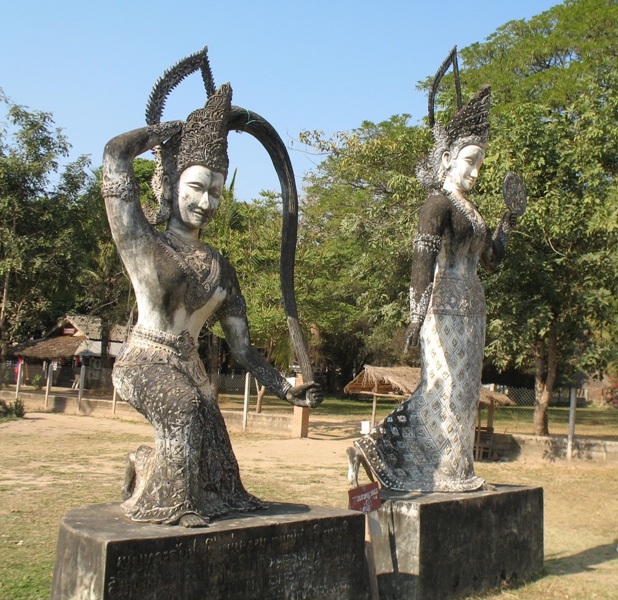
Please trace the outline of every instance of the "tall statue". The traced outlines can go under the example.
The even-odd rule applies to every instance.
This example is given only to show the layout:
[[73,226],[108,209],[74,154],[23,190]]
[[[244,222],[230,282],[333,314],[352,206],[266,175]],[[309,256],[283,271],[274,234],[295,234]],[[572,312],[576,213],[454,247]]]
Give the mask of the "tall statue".
[[478,263],[491,270],[496,268],[504,257],[510,233],[525,208],[525,193],[518,177],[510,172],[506,178],[504,188],[507,207],[493,235],[489,231],[478,209],[466,196],[474,187],[488,147],[490,86],[483,86],[472,99],[455,114],[445,127],[433,122],[433,95],[444,72],[452,63],[458,90],[459,90],[455,48],[437,73],[430,98],[430,119],[435,143],[431,154],[418,171],[419,179],[430,191],[419,215],[418,231],[414,241],[413,267],[410,290],[410,324],[406,333],[406,349],[420,342],[421,380],[415,392],[367,435],[355,442],[356,455],[352,449],[351,456],[357,470],[361,460],[385,488],[398,491],[459,492],[478,490],[485,481],[474,474],[473,453],[475,421],[479,402],[485,336],[486,308],[484,294],[477,272]]
[[[117,136],[108,143],[104,151],[102,189],[112,234],[135,291],[139,314],[136,325],[119,355],[113,369],[113,382],[122,397],[147,418],[155,430],[155,449],[142,445],[129,459],[124,487],[126,516],[135,521],[194,527],[205,526],[209,520],[232,511],[250,511],[266,506],[244,489],[223,419],[195,343],[204,324],[219,322],[235,358],[276,396],[298,406],[316,407],[322,400],[321,388],[312,382],[306,349],[298,347],[299,330],[293,293],[293,258],[297,196],[287,149],[272,127],[257,114],[231,105],[232,90],[228,83],[215,89],[205,49],[176,64],[154,87],[147,110],[147,126]],[[202,229],[216,213],[228,170],[227,135],[231,129],[248,131],[262,142],[270,154],[282,184],[284,201],[284,255],[282,261],[282,283],[289,320],[295,327],[297,350],[307,385],[292,387],[250,343],[245,304],[234,268],[226,258],[199,239]],[[191,113],[186,121],[159,122],[168,93],[186,76],[198,70],[202,71],[208,98],[204,107]],[[153,185],[159,204],[158,212],[142,210],[132,162],[136,156],[153,148],[157,162]],[[153,224],[167,224],[161,233]]]

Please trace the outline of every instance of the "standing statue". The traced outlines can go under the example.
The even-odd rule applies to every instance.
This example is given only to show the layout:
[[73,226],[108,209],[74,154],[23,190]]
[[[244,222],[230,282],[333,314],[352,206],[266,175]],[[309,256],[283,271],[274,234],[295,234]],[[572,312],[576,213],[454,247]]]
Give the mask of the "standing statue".
[[473,453],[475,421],[479,402],[485,335],[486,306],[482,286],[477,274],[478,262],[491,271],[497,267],[505,255],[509,235],[525,208],[525,193],[518,177],[510,172],[505,180],[505,201],[508,207],[492,236],[476,206],[465,196],[475,185],[488,146],[490,87],[485,85],[463,108],[458,97],[458,111],[445,127],[433,122],[433,99],[439,82],[449,65],[453,64],[458,92],[459,88],[455,48],[437,72],[430,97],[430,120],[435,142],[433,150],[418,171],[419,180],[431,191],[419,214],[418,232],[414,240],[414,253],[410,292],[410,324],[406,333],[406,350],[420,342],[421,360],[421,380],[415,392],[372,431],[356,443],[349,453],[354,471],[361,461],[385,488],[398,491],[459,492],[478,490],[485,482],[474,474]]
[[[227,259],[199,239],[202,228],[211,220],[218,207],[228,169],[227,134],[232,129],[249,131],[266,146],[281,180],[284,200],[284,245],[282,261],[282,283],[289,321],[293,322],[298,343],[299,330],[294,299],[291,295],[294,257],[288,251],[295,246],[297,196],[292,169],[285,146],[272,127],[257,114],[231,105],[232,91],[228,83],[215,90],[205,49],[176,64],[154,87],[147,110],[147,127],[121,134],[108,143],[104,152],[102,189],[112,234],[135,291],[139,314],[137,323],[118,357],[113,370],[113,382],[120,395],[148,419],[155,429],[155,449],[142,445],[128,460],[124,487],[126,516],[135,521],[194,527],[205,526],[210,519],[235,511],[250,511],[266,506],[244,489],[226,428],[195,343],[204,324],[219,322],[235,358],[276,396],[298,406],[316,407],[322,400],[322,391],[312,380],[306,348],[296,347],[307,384],[293,388],[251,344],[244,301],[234,269]],[[164,103],[170,91],[185,77],[201,68],[208,97],[205,107],[192,113],[186,121],[160,122]],[[136,156],[153,148],[157,163],[152,185],[159,202],[159,212],[142,210],[132,162]],[[167,224],[164,232],[158,232],[152,224]]]

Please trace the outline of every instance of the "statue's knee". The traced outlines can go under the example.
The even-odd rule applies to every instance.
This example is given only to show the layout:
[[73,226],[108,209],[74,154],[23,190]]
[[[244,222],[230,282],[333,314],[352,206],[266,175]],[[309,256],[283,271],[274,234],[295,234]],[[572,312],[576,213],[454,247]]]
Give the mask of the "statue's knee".
[[135,460],[136,456],[135,452],[131,452],[126,455],[125,470],[124,480],[122,485],[121,492],[123,500],[126,500],[131,497],[135,488],[136,471],[135,466]]

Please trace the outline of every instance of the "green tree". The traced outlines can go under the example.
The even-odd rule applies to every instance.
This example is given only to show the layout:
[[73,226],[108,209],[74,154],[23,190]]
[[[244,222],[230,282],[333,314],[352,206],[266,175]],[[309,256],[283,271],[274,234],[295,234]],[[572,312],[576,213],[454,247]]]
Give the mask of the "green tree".
[[618,4],[609,0],[571,0],[527,21],[513,21],[502,27],[482,44],[475,44],[463,50],[462,81],[470,91],[487,82],[492,84],[492,133],[489,153],[479,187],[481,205],[492,211],[499,204],[501,179],[507,169],[523,175],[529,194],[529,208],[513,238],[512,248],[501,271],[487,277],[488,303],[488,356],[499,366],[534,367],[536,386],[535,434],[548,435],[547,407],[560,372],[566,378],[579,368],[591,373],[605,368],[617,349],[604,332],[616,331],[618,239],[618,190],[615,178],[618,167],[618,72],[615,61],[618,50]]
[[412,239],[415,235],[416,219],[415,213],[424,200],[424,193],[414,177],[415,166],[429,148],[430,137],[426,129],[408,126],[409,115],[398,115],[380,123],[364,122],[359,129],[340,133],[327,140],[320,132],[305,132],[300,138],[314,150],[326,154],[326,158],[308,178],[300,234],[299,263],[299,296],[303,297],[302,312],[314,326],[319,342],[316,350],[329,371],[338,371],[346,381],[367,362],[387,364],[400,358],[402,333],[406,322]]
[[255,346],[263,349],[268,360],[281,369],[287,369],[294,359],[294,353],[287,327],[287,323],[282,301],[279,275],[281,236],[281,206],[277,195],[272,192],[263,192],[259,198],[250,203],[238,202],[234,194],[234,178],[225,189],[217,214],[211,223],[206,226],[202,233],[202,239],[208,244],[216,248],[229,259],[236,270],[242,292],[247,302],[247,312],[252,341]]
[[74,304],[73,282],[79,269],[80,247],[79,231],[75,227],[75,217],[80,195],[89,178],[86,169],[88,161],[84,156],[62,167],[60,162],[68,156],[70,146],[61,131],[55,128],[50,113],[29,110],[13,103],[0,90],[0,103],[5,109],[0,132],[0,280],[2,287],[2,300],[0,306],[0,358],[4,358],[9,344],[24,340],[34,332],[41,331]]
[[[522,174],[529,192],[529,208],[512,239],[506,262],[496,274],[484,274],[488,303],[488,358],[501,368],[533,369],[537,384],[536,433],[547,434],[546,409],[559,374],[565,379],[577,369],[602,370],[616,355],[616,242],[618,198],[614,174],[618,167],[617,42],[618,5],[612,0],[571,0],[527,21],[513,21],[498,29],[487,41],[462,50],[461,79],[467,97],[485,83],[492,84],[492,136],[476,199],[489,224],[503,211],[501,181],[507,169]],[[414,213],[425,197],[414,181],[414,166],[430,146],[427,128],[409,128],[404,115],[376,125],[369,123],[350,133],[342,133],[327,141],[319,133],[305,134],[303,140],[328,155],[308,181],[305,221],[308,255],[314,252],[313,273],[321,259],[330,278],[316,289],[328,289],[328,295],[317,292],[316,307],[328,307],[325,314],[335,315],[331,322],[322,321],[322,337],[330,342],[326,351],[394,362],[397,330],[407,319],[407,284],[409,280],[409,251],[416,224]],[[447,120],[455,109],[452,76],[446,76],[441,85],[439,118]]]

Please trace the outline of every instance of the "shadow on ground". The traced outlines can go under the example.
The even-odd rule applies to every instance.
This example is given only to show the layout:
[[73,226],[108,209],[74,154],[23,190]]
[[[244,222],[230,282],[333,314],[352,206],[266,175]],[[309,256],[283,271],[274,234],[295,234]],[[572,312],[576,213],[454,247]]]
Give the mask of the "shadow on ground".
[[569,556],[550,558],[545,561],[545,568],[548,574],[557,575],[568,575],[590,571],[595,566],[613,560],[618,559],[618,539],[611,543],[597,546]]

